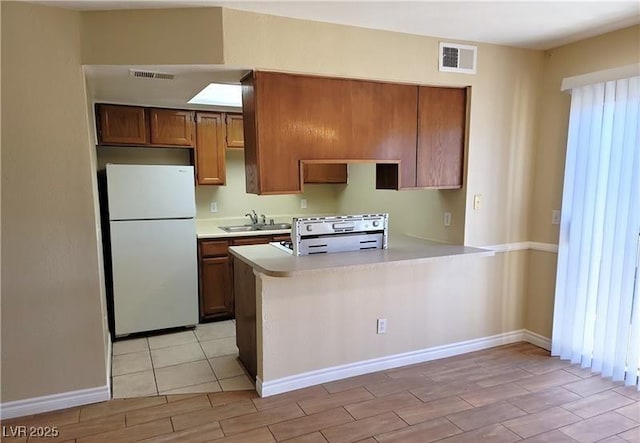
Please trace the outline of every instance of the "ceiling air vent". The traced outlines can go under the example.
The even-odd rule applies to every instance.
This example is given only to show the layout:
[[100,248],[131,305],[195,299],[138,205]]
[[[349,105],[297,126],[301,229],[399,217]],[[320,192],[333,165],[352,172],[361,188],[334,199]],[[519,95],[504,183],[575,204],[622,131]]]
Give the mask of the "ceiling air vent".
[[439,49],[439,70],[446,72],[454,72],[472,74],[476,74],[477,47],[473,46],[450,43],[440,42]]
[[173,74],[159,72],[147,71],[131,69],[130,72],[130,76],[138,78],[159,79],[170,80],[174,79],[175,75]]

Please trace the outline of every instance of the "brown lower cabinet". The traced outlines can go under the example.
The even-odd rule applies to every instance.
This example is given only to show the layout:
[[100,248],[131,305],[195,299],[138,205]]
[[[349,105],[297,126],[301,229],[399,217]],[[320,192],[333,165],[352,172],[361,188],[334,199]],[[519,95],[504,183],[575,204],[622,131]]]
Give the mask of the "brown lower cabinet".
[[228,246],[238,246],[268,243],[272,241],[279,241],[291,239],[289,235],[279,235],[238,237],[221,239],[202,239],[198,241],[199,267],[199,298],[200,320],[202,322],[230,319],[235,317],[234,278],[234,266],[228,251]]

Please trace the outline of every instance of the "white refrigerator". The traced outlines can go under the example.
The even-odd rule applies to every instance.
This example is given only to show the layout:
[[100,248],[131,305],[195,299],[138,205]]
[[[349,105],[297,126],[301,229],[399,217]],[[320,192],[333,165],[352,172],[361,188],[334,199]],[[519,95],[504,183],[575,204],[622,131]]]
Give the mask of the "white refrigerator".
[[195,222],[194,172],[192,166],[140,165],[128,165],[108,164],[106,170],[114,308],[115,332],[116,337],[138,332],[193,325],[198,322],[197,244]]

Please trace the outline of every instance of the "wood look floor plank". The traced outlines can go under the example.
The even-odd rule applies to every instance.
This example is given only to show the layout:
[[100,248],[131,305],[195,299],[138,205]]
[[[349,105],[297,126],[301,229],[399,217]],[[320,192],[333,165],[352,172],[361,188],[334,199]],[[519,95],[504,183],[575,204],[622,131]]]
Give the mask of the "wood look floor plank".
[[502,402],[480,407],[478,407],[448,415],[447,418],[457,426],[466,431],[475,429],[502,422],[514,418],[526,415],[526,413],[518,408],[506,402]]
[[224,434],[218,422],[214,422],[204,424],[178,431],[161,435],[143,440],[144,443],[202,443],[207,442],[224,437]]
[[345,406],[345,409],[357,420],[399,409],[417,406],[423,403],[407,391],[398,393],[365,401]]
[[548,390],[529,394],[509,399],[509,402],[526,412],[531,413],[555,406],[565,404],[582,398],[578,395],[569,391],[563,387],[555,387]]
[[417,424],[423,422],[473,408],[473,406],[457,396],[453,396],[421,404],[417,406],[406,408],[402,408],[395,411],[404,421],[411,425]]
[[173,429],[169,418],[165,418],[159,420],[148,422],[142,424],[121,428],[114,430],[76,439],[76,443],[127,443],[134,442],[159,435],[164,434],[172,433]]
[[492,425],[477,429],[473,431],[455,435],[439,441],[446,443],[475,443],[479,442],[496,443],[511,443],[522,439],[516,434],[499,424]]
[[376,435],[375,438],[379,443],[426,443],[438,440],[464,432],[454,425],[448,420],[444,418],[436,418],[436,419],[421,423],[417,425],[383,434]]
[[257,410],[251,400],[246,399],[241,401],[219,406],[197,410],[183,414],[172,416],[171,418],[175,432],[203,424],[213,422],[257,412]]
[[343,408],[338,408],[329,410],[306,416],[286,421],[269,426],[269,428],[274,436],[279,441],[294,438],[330,427],[354,421],[353,417]]
[[327,390],[322,385],[319,385],[297,390],[264,398],[254,398],[253,402],[258,410],[262,410],[270,408],[282,406],[300,401],[322,397],[326,397],[328,394]]
[[84,421],[103,416],[111,415],[119,413],[126,412],[138,409],[143,409],[152,406],[156,406],[167,402],[166,396],[155,396],[153,397],[145,397],[122,399],[115,399],[111,401],[85,406],[80,409],[80,421]]
[[354,442],[368,438],[374,435],[388,432],[407,427],[407,424],[399,418],[396,414],[390,412],[385,414],[371,417],[353,422],[328,428],[321,431],[325,438],[332,443],[341,443]]
[[211,404],[206,394],[201,396],[179,401],[164,404],[143,409],[131,411],[126,413],[126,418],[127,426],[129,426],[181,414],[197,410],[211,408]]
[[305,415],[303,411],[295,404],[268,409],[250,414],[224,420],[220,422],[225,435],[232,435],[273,424],[297,418]]
[[383,372],[377,372],[353,377],[322,384],[328,393],[336,393],[372,384],[380,383],[391,379],[388,375]]
[[213,440],[217,443],[271,443],[276,441],[271,433],[267,427],[260,428],[238,434],[231,436],[225,437],[218,440]]
[[367,400],[373,399],[375,397],[363,387],[359,387],[346,391],[342,391],[334,394],[330,394],[322,397],[303,400],[298,402],[300,406],[306,414],[311,414],[325,410],[343,406]]
[[76,439],[87,436],[96,435],[125,427],[125,413],[118,413],[120,414],[111,415],[61,426],[58,428],[59,432],[59,436],[54,438],[29,438],[29,443],[36,442],[48,442],[50,443]]
[[237,391],[232,391],[220,392],[212,393],[208,394],[211,404],[214,406],[229,404],[235,402],[248,399],[255,399],[260,398],[255,390],[239,390]]
[[316,432],[309,434],[305,435],[286,440],[287,443],[324,443],[328,442],[320,432]]

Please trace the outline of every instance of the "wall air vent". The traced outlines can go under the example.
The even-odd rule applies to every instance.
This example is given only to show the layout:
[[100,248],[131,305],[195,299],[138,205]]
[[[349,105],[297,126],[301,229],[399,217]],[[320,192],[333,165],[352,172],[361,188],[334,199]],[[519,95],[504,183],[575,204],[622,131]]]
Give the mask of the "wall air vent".
[[476,74],[477,47],[475,46],[464,45],[453,43],[440,42],[439,47],[439,71],[448,72],[454,72],[470,74]]
[[175,79],[175,75],[173,74],[158,72],[138,70],[134,69],[130,69],[130,76],[138,78],[158,79],[171,80]]

